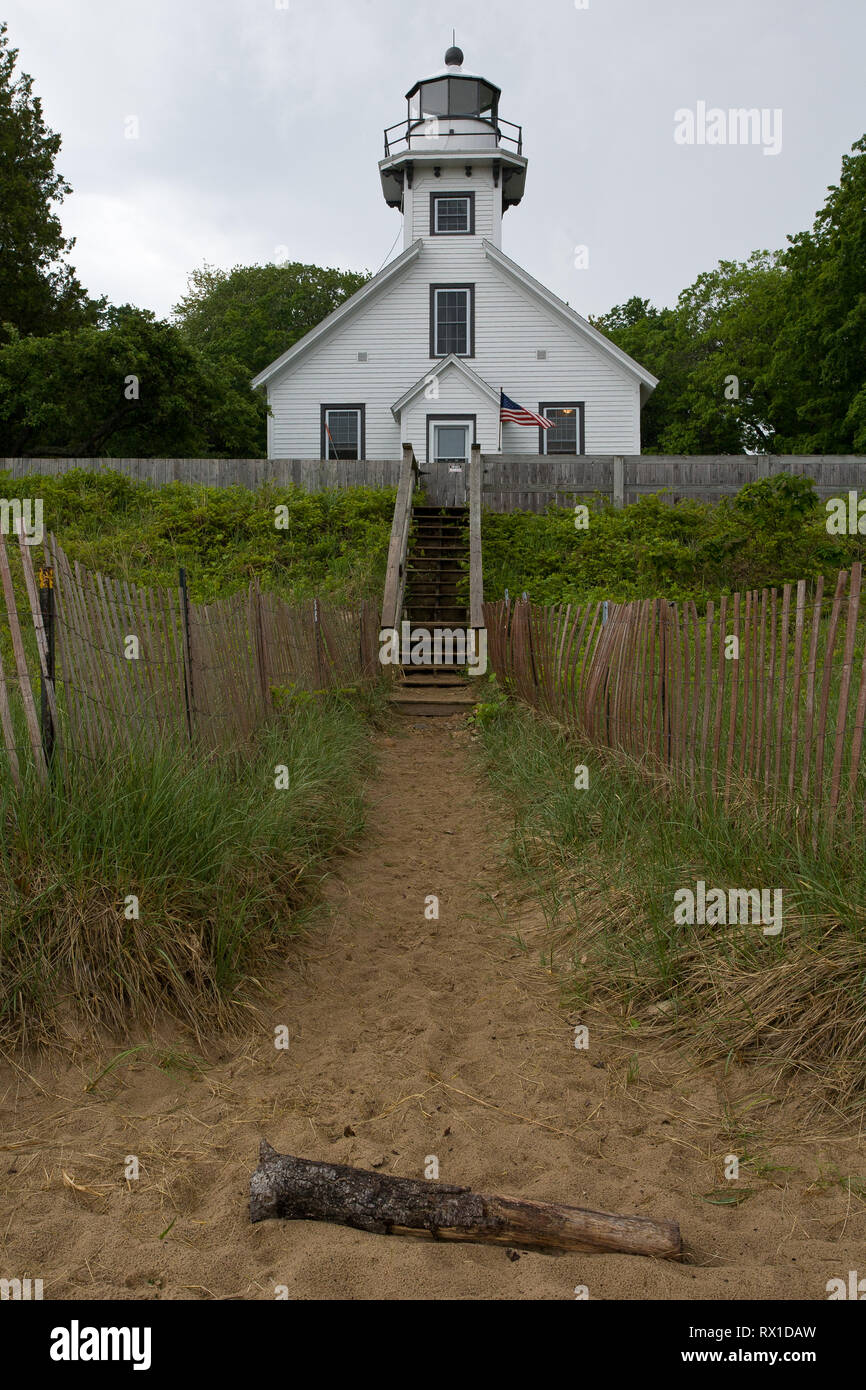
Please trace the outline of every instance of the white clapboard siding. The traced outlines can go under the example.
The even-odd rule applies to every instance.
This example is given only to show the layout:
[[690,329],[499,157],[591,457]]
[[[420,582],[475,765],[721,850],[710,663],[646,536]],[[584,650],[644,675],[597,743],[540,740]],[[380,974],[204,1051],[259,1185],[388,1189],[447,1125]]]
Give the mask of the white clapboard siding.
[[405,226],[404,233],[404,249],[417,239],[435,243],[443,240],[453,244],[461,239],[456,236],[436,237],[430,235],[430,193],[475,193],[475,237],[492,241],[494,245],[501,246],[501,186],[496,190],[491,168],[470,164],[472,174],[467,178],[464,165],[444,166],[438,179],[430,168],[418,168],[414,174],[412,190],[404,193]]
[[[497,391],[501,388],[520,404],[536,410],[542,400],[584,400],[586,454],[637,454],[640,450],[640,404],[637,378],[506,275],[485,256],[477,237],[428,239],[420,257],[396,280],[289,370],[271,381],[269,395],[273,416],[270,432],[270,457],[314,457],[320,454],[320,404],[365,403],[367,457],[397,457],[402,431],[390,406],[436,364],[429,356],[429,286],[437,282],[475,284],[475,357],[467,361],[474,371]],[[538,453],[538,436],[532,429],[506,424],[501,445],[505,452]],[[498,449],[498,421],[484,398],[478,400],[479,442],[488,452]],[[466,411],[464,386],[457,387],[457,374],[448,373],[435,412]],[[419,459],[427,452],[424,439],[412,438]],[[546,361],[536,360],[539,348],[547,352]],[[367,361],[358,362],[358,351],[367,352]]]
[[[428,452],[428,415],[476,415],[476,437],[483,449],[496,449],[498,436],[498,403],[491,400],[487,394],[479,391],[455,367],[446,368],[436,379],[439,393],[438,399],[427,399],[423,391],[409,402],[402,413],[403,440],[412,443],[419,461],[427,460]],[[489,439],[493,441],[492,446],[488,446]]]

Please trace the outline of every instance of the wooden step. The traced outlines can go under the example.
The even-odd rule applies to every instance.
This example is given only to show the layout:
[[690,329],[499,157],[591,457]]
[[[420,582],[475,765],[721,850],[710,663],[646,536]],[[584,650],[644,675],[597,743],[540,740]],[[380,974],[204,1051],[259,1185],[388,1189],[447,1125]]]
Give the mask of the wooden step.
[[446,686],[434,690],[420,686],[396,685],[388,699],[398,713],[426,717],[447,717],[454,714],[468,713],[478,701],[478,697],[474,695],[469,685],[464,685],[462,689]]
[[428,667],[422,666],[401,668],[403,673],[398,689],[439,689],[462,690],[466,687],[465,678],[460,674],[461,668],[450,665],[446,666]]
[[449,507],[443,506],[439,507],[427,504],[415,504],[413,508],[413,516],[436,517],[443,517],[447,518],[468,516],[468,506],[457,506]]

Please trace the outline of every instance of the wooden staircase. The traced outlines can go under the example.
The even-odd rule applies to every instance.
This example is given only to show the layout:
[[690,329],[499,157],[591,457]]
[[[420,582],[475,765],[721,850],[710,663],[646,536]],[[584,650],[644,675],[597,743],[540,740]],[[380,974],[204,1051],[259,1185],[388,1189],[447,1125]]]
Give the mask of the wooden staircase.
[[431,628],[437,626],[466,627],[469,619],[468,598],[458,596],[461,580],[468,580],[469,543],[468,526],[468,507],[415,506],[413,510],[407,559],[407,580],[404,598],[403,617],[408,618],[414,627]]
[[[413,509],[406,568],[406,583],[402,619],[410,621],[413,632],[428,631],[432,643],[435,628],[466,629],[469,622],[468,598],[460,596],[461,581],[466,588],[469,571],[469,515],[467,507],[438,507],[421,505]],[[467,711],[475,703],[470,684],[460,673],[461,668],[444,651],[441,662],[422,665],[404,664],[396,687],[391,697],[393,704],[404,713],[426,716],[447,715]]]
[[[466,658],[464,642],[469,633],[483,627],[480,530],[482,468],[479,448],[474,446],[469,466],[469,506],[412,505],[420,471],[411,446],[406,444],[393,521],[381,622],[385,630],[412,633],[429,635],[425,662],[410,661],[407,648],[400,649],[403,659],[390,700],[401,713],[425,716],[446,716],[467,711],[476,703],[472,681],[465,676]],[[460,643],[449,644],[442,635],[445,631],[459,635]],[[440,634],[441,650],[435,651],[436,634]]]

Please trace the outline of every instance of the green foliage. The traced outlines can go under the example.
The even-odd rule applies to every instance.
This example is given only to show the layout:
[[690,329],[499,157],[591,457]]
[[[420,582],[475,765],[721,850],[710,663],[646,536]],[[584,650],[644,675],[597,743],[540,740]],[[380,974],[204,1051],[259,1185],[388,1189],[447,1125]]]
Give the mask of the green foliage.
[[593,322],[661,380],[642,415],[642,452],[655,454],[726,453],[749,451],[784,453],[849,453],[866,451],[866,135],[843,157],[840,184],[832,186],[811,230],[794,235],[783,252],[757,251],[745,262],[722,262],[681,293],[674,309],[658,309],[636,296]]
[[657,493],[619,510],[601,501],[591,512],[588,530],[575,531],[573,513],[567,508],[551,508],[546,515],[485,513],[482,520],[485,596],[490,600],[503,597],[506,587],[513,598],[525,591],[539,604],[605,598],[622,601],[663,595],[674,600],[693,598],[699,602],[723,593],[832,574],[866,554],[863,537],[829,536],[826,529],[827,514],[808,479],[782,474],[746,486],[730,501],[712,504],[688,500],[672,506]]
[[[45,790],[29,780],[13,807],[8,781],[0,789],[0,957],[0,1040],[44,1041],[61,1031],[70,1005],[84,1021],[126,1032],[134,1018],[149,1024],[167,1013],[200,1030],[242,1019],[269,965],[283,962],[287,939],[298,931],[299,916],[314,899],[328,858],[362,829],[362,784],[372,762],[365,712],[345,698],[320,698],[284,711],[251,745],[215,754],[174,744],[133,750],[98,762],[72,760],[65,785],[57,779]],[[289,768],[288,788],[275,789],[273,769],[278,762]],[[130,894],[139,898],[139,919],[127,920],[124,910]]]
[[765,532],[793,531],[803,523],[815,509],[818,501],[812,480],[800,475],[782,473],[747,484],[738,492],[734,504],[737,511],[750,518],[755,525]]
[[781,259],[787,273],[786,311],[768,373],[771,391],[770,406],[777,433],[775,451],[798,453],[842,453],[866,451],[866,135],[854,144],[851,154],[843,157],[840,184],[830,186],[824,208],[817,213],[813,229],[793,236]]
[[27,74],[14,75],[18,51],[9,47],[6,22],[0,21],[0,344],[22,334],[47,333],[93,320],[97,306],[88,304],[86,296],[71,267],[62,260],[74,242],[63,237],[60,221],[54,209],[72,189],[54,167],[62,139],[44,124],[41,100],[33,95],[31,78]]
[[242,363],[251,377],[277,358],[364,284],[369,274],[295,263],[235,266],[230,272],[206,266],[190,273],[188,292],[174,308],[175,317],[186,341],[216,363],[227,358]]
[[[493,786],[503,795],[512,826],[511,859],[525,895],[533,893],[549,928],[544,950],[568,1007],[599,1006],[645,1034],[674,1031],[711,1062],[726,1066],[754,1060],[780,1075],[796,1067],[818,1106],[829,1100],[838,1110],[866,1108],[866,997],[863,968],[866,939],[866,868],[858,845],[829,853],[824,843],[813,853],[807,834],[802,845],[750,795],[726,805],[721,797],[700,795],[651,775],[639,761],[581,743],[578,737],[514,703],[505,713],[479,724],[478,748]],[[783,933],[771,938],[753,924],[687,925],[674,921],[675,893],[701,879],[711,886],[774,885],[784,894]],[[576,791],[572,771],[580,763],[589,768],[588,786]]]
[[658,310],[637,297],[593,322],[661,380],[641,415],[642,452],[650,454],[726,454],[771,448],[768,395],[765,379],[785,302],[785,276],[777,255],[757,251],[745,263],[721,262],[717,269],[703,274],[679,296],[676,308]]
[[265,449],[265,402],[251,390],[245,368],[228,357],[212,363],[185,341],[178,329],[147,312],[126,306],[106,312],[106,326],[16,340],[0,349],[0,455],[15,456],[66,455],[76,457],[224,456],[260,457]]
[[[98,473],[73,470],[61,475],[16,478],[0,473],[0,496],[42,497],[45,529],[55,532],[68,554],[88,567],[147,585],[176,586],[178,565],[188,568],[191,597],[201,602],[237,591],[257,576],[264,587],[297,598],[314,595],[350,600],[382,593],[396,489],[357,488],[309,494],[298,488],[266,485],[258,489],[208,487],[177,483],[156,487],[112,472]],[[277,506],[286,506],[287,528],[276,528]]]
[[476,704],[469,720],[480,728],[492,723],[506,716],[510,708],[506,694],[498,682],[495,673],[491,672],[486,680],[483,690],[483,698]]
[[[0,477],[0,496],[43,498],[45,528],[54,531],[69,554],[89,567],[142,584],[176,586],[178,565],[187,568],[193,598],[202,601],[233,593],[257,576],[264,588],[298,598],[316,595],[348,601],[381,595],[396,490],[357,487],[318,493],[268,484],[254,490],[174,483],[159,487],[134,481],[119,473],[75,470],[58,476]],[[662,495],[649,495],[620,510],[600,501],[591,510],[588,530],[575,530],[572,509],[552,508],[546,513],[482,514],[485,595],[490,600],[527,593],[539,603],[664,596],[698,601],[724,593],[831,575],[866,554],[864,537],[827,535],[827,514],[809,479],[783,474],[747,485],[731,500],[716,504],[687,501],[671,506]],[[284,505],[287,526],[280,530],[275,524]]]

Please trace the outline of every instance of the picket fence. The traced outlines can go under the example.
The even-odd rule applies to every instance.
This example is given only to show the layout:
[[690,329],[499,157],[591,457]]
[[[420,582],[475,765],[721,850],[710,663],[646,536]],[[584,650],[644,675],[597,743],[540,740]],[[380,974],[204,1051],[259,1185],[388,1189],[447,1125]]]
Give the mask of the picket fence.
[[48,535],[38,565],[23,538],[8,548],[0,534],[0,568],[8,627],[5,661],[0,629],[0,728],[9,776],[19,786],[25,757],[43,781],[54,758],[62,761],[69,751],[98,760],[119,745],[141,747],[174,735],[214,749],[246,741],[281,701],[297,692],[344,688],[375,676],[378,669],[378,613],[370,602],[347,610],[313,600],[291,604],[253,584],[244,592],[210,603],[189,602],[183,575],[177,589],[146,587],[92,572],[68,558],[53,536]]
[[861,608],[862,566],[839,573],[831,595],[819,577],[810,593],[806,581],[722,597],[699,613],[695,602],[674,603],[664,600],[543,607],[527,601],[487,603],[484,607],[490,665],[506,690],[574,730],[589,743],[624,751],[652,772],[672,776],[725,801],[748,794],[813,846],[842,829],[862,835],[866,771],[861,764],[866,703],[866,617]]

